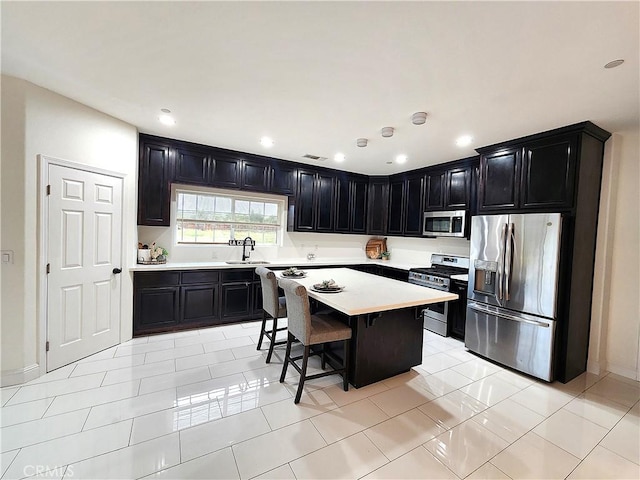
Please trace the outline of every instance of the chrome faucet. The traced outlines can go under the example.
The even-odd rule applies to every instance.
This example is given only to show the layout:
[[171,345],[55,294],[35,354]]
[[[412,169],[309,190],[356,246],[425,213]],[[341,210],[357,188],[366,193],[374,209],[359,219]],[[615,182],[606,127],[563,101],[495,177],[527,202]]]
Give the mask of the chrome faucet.
[[[254,243],[253,239],[249,236],[243,240],[243,246],[242,261],[244,261],[250,258],[250,251],[254,251]],[[251,247],[249,252],[246,251],[246,247],[249,245]],[[249,244],[247,244],[247,241],[249,241]]]

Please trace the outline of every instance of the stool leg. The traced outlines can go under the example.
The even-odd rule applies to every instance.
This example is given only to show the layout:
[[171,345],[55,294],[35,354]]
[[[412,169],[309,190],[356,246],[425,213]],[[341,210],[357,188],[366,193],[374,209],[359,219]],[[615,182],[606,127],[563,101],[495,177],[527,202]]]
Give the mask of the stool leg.
[[294,403],[297,404],[299,403],[302,393],[304,384],[306,377],[307,367],[310,350],[310,346],[304,346],[303,362],[301,368],[301,373],[298,387]]
[[277,317],[274,317],[272,321],[273,325],[272,331],[271,334],[271,339],[268,354],[266,359],[266,363],[270,363],[274,348],[276,340],[277,324]]
[[288,333],[286,348],[285,355],[282,372],[280,378],[280,383],[284,382],[285,377],[286,375],[288,364],[290,360],[290,356],[292,340],[294,338],[292,334]]
[[266,316],[266,311],[263,310],[262,317],[263,315],[261,330],[258,343],[257,346],[257,350],[260,350],[261,348],[262,343],[265,330],[267,317]]
[[343,367],[344,365],[343,382],[343,387],[344,391],[348,391],[349,379],[349,371],[350,343],[349,339],[345,341]]

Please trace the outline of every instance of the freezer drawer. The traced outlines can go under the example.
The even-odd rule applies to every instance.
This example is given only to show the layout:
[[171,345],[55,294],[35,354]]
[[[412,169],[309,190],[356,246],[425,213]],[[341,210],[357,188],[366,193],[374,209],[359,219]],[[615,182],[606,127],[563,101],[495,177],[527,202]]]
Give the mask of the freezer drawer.
[[555,321],[529,315],[522,314],[480,303],[469,301],[467,305],[467,311],[465,337],[465,346],[470,350],[499,363],[547,381],[553,381],[553,357],[556,325]]

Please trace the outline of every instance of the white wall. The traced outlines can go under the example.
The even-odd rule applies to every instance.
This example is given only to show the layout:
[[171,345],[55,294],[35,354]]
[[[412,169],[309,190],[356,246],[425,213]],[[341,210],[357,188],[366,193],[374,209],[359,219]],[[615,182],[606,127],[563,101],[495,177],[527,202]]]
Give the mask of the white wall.
[[616,132],[606,144],[598,233],[589,358],[589,369],[595,372],[606,370],[640,380],[640,181],[640,141],[638,131]]
[[[19,79],[3,76],[1,88],[2,102],[2,190],[1,194],[2,224],[1,248],[14,250],[16,259],[13,266],[2,269],[2,355],[2,381],[16,377],[20,370],[29,369],[45,360],[39,357],[38,347],[40,335],[38,316],[41,307],[38,303],[38,181],[39,169],[37,158],[39,154],[127,174],[124,183],[123,215],[124,265],[133,265],[136,240],[137,131],[135,127],[62,96]],[[132,283],[130,275],[122,275],[122,326],[121,341],[131,337],[132,313]]]

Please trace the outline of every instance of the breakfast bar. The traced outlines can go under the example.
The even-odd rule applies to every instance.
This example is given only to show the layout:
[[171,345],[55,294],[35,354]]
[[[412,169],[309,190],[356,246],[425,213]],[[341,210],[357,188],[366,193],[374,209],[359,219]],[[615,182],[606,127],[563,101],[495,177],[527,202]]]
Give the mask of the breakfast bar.
[[[406,371],[422,362],[423,322],[421,311],[424,305],[454,300],[459,297],[455,294],[415,285],[346,268],[325,268],[307,271],[304,277],[294,279],[306,287],[310,298],[318,302],[318,308],[329,308],[335,316],[352,328],[350,368],[350,383],[357,388],[385,379]],[[331,280],[344,289],[336,292],[317,292],[312,286]],[[340,343],[330,346],[335,355],[341,356]],[[278,277],[282,277],[282,272],[278,272]]]

